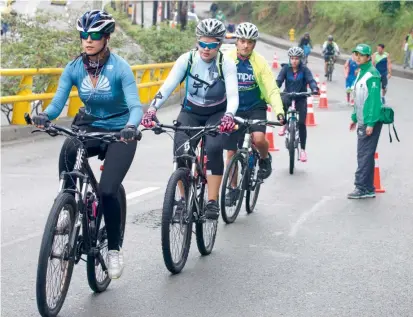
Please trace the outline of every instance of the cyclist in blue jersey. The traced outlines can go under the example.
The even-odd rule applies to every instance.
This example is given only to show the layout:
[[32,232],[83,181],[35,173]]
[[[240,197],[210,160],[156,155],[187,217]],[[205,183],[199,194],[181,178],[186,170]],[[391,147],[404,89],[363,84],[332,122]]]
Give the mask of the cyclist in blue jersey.
[[[124,265],[123,254],[119,247],[121,222],[120,213],[120,203],[117,198],[120,186],[131,165],[136,151],[137,143],[134,139],[137,129],[142,117],[142,109],[133,73],[126,61],[109,50],[108,43],[111,34],[115,29],[115,21],[110,14],[99,10],[93,10],[85,13],[77,20],[77,29],[80,33],[80,38],[84,52],[66,66],[60,78],[56,94],[51,103],[43,113],[33,117],[34,123],[39,127],[44,127],[46,123],[57,118],[63,109],[73,86],[77,87],[81,99],[85,106],[85,111],[78,114],[72,122],[83,130],[91,132],[120,131],[122,139],[126,140],[128,144],[120,143],[113,143],[108,146],[105,158],[104,167],[99,184],[102,200],[100,204],[103,210],[108,241],[108,255],[107,264],[109,277],[113,279],[121,276]],[[63,171],[69,171],[73,169],[79,144],[76,140],[68,138],[63,145],[60,155],[59,164],[59,174]],[[100,153],[100,142],[88,141],[85,145],[89,157],[95,156]],[[75,188],[75,183],[73,179],[70,187]]]
[[355,60],[355,55],[353,52],[352,55],[345,63],[344,66],[345,77],[346,81],[345,84],[346,88],[347,104],[350,105],[350,96],[353,85],[357,76],[357,73],[359,69],[359,67]]
[[392,66],[389,53],[388,53],[384,51],[385,45],[380,43],[377,47],[377,52],[373,55],[372,62],[373,64],[379,72],[381,76],[382,96],[382,103],[385,104],[385,96],[387,91],[388,81],[391,77],[392,70]]
[[[197,49],[183,54],[179,57],[162,86],[157,93],[142,121],[143,125],[148,128],[153,126],[153,122],[156,117],[156,112],[181,82],[186,79],[186,93],[183,105],[177,120],[184,126],[200,126],[220,124],[221,132],[231,132],[235,126],[234,116],[238,108],[238,90],[237,69],[233,59],[225,58],[219,50],[226,33],[226,27],[222,22],[216,19],[209,18],[201,21],[197,26],[196,33],[198,42]],[[206,207],[206,218],[214,220],[219,219],[219,206],[217,201],[224,168],[223,153],[223,143],[222,134],[215,137],[207,136],[205,145],[208,158],[207,166],[208,200]],[[188,135],[182,132],[175,133],[174,151],[178,156],[182,154],[182,145],[189,139]],[[177,208],[180,213],[180,206],[185,206],[182,200]]]

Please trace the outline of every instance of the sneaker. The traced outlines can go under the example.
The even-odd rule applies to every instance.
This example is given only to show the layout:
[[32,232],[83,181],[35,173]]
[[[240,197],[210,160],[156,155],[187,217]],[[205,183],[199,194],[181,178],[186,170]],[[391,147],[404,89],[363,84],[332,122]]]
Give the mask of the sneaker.
[[215,200],[209,200],[205,208],[206,208],[205,213],[206,218],[212,220],[218,220],[220,210],[218,204]]
[[240,193],[240,189],[238,188],[230,188],[225,197],[225,206],[228,207],[235,206],[235,205]]
[[300,155],[300,161],[302,162],[306,162],[307,160],[307,155],[305,151],[306,150],[301,150]]
[[119,254],[119,262],[121,267],[124,267],[124,258],[123,249],[120,249]]
[[271,159],[269,156],[268,158],[259,160],[259,168],[260,166],[259,173],[261,178],[264,179],[268,178],[271,174],[272,172]]
[[184,198],[181,198],[181,200],[177,202],[175,212],[172,219],[174,223],[178,223],[181,221],[182,215],[185,209],[185,205],[186,206]]
[[122,274],[124,268],[123,264],[123,257],[118,250],[109,250],[108,253],[107,261],[108,275],[110,279],[118,279]]
[[282,126],[280,130],[278,131],[278,135],[280,136],[284,136],[287,128],[287,125],[283,125],[285,126]]
[[362,190],[358,188],[356,188],[352,191],[354,192],[349,193],[347,196],[348,199],[357,199],[372,198],[376,197],[375,193],[373,192],[369,192]]

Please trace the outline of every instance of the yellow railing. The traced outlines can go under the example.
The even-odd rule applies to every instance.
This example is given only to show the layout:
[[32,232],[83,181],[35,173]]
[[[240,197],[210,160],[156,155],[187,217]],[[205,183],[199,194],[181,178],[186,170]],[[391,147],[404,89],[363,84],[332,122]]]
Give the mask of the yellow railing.
[[[0,76],[22,76],[17,95],[9,96],[2,96],[0,99],[0,104],[13,104],[12,124],[25,124],[24,113],[31,111],[31,101],[44,100],[42,107],[44,110],[50,103],[55,94],[59,78],[63,71],[63,68],[43,68],[41,69],[0,69]],[[164,63],[162,64],[152,64],[131,66],[139,91],[140,100],[142,104],[147,104],[155,95],[157,91],[168,75],[174,63]],[[36,94],[32,93],[33,81],[33,77],[37,75],[49,75],[52,77],[44,93]],[[69,96],[69,105],[67,115],[73,117],[82,105],[82,102],[79,97],[75,86]]]

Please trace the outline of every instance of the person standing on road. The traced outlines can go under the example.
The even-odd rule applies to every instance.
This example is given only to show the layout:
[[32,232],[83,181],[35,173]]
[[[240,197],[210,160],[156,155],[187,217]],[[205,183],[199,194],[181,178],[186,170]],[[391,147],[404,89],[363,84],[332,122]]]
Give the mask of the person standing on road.
[[357,155],[358,167],[355,176],[355,189],[347,197],[350,199],[375,198],[375,193],[374,182],[375,154],[383,123],[379,122],[382,104],[380,97],[380,84],[381,76],[377,69],[372,65],[371,58],[371,47],[366,44],[359,44],[353,51],[356,56],[356,63],[360,66],[360,70],[355,82],[353,91],[355,104],[351,118],[350,131],[357,129],[358,144],[357,145]]
[[[318,93],[318,87],[309,68],[301,63],[304,56],[304,51],[299,47],[293,47],[288,50],[288,55],[290,60],[290,64],[284,64],[276,80],[278,88],[285,82],[285,92],[306,92],[308,84],[314,95]],[[307,100],[305,96],[296,100],[296,106],[299,116],[298,126],[301,148],[300,157],[300,161],[305,162],[307,161],[306,145],[307,135],[306,123],[307,109]],[[287,96],[282,97],[285,115],[292,102],[291,98]],[[278,133],[281,136],[285,135],[287,124],[285,124]]]
[[[225,37],[226,29],[222,22],[215,19],[208,18],[201,21],[196,28],[196,35],[198,42],[197,49],[184,53],[179,57],[165,81],[155,96],[142,121],[142,125],[147,128],[151,128],[157,112],[180,83],[185,79],[186,92],[184,102],[177,119],[183,126],[190,126],[194,127],[219,124],[221,132],[227,133],[232,132],[235,126],[234,116],[237,111],[239,102],[238,91],[237,69],[234,61],[221,53],[219,49]],[[206,219],[218,220],[220,210],[217,202],[224,169],[223,150],[223,143],[222,134],[215,136],[207,136],[205,145],[208,156],[207,169],[208,201],[205,212]],[[177,132],[174,139],[174,153],[179,156],[183,151],[182,145],[191,137],[183,132]],[[185,203],[182,197],[177,208],[180,213]],[[177,165],[181,166],[184,162],[179,160]]]
[[388,81],[391,77],[392,71],[392,66],[390,58],[389,53],[388,53],[384,51],[385,45],[380,43],[377,47],[377,51],[373,56],[372,62],[381,75],[382,97],[382,103],[385,104],[385,96],[387,91]]
[[[412,69],[413,69],[413,27],[410,33],[406,38],[406,42],[405,42],[407,45],[406,57],[407,63],[405,64],[409,64],[409,68]],[[406,68],[405,66],[404,68]]]
[[356,78],[359,67],[355,60],[355,54],[353,53],[349,59],[345,62],[344,67],[345,76],[346,82],[345,81],[346,88],[347,104],[350,105],[350,98],[352,87]]
[[[115,29],[115,21],[112,16],[104,11],[92,10],[83,14],[77,21],[77,27],[84,52],[68,64],[60,78],[57,91],[51,103],[42,113],[33,117],[33,123],[42,129],[46,123],[57,118],[63,109],[73,86],[77,87],[80,98],[86,107],[82,117],[79,112],[72,123],[87,132],[115,132],[120,131],[121,137],[127,144],[117,142],[108,146],[105,158],[104,167],[99,184],[101,198],[100,205],[102,207],[107,233],[108,254],[107,259],[108,276],[112,279],[119,278],[123,272],[124,264],[123,252],[120,248],[121,228],[121,203],[118,199],[119,188],[133,161],[137,146],[137,142],[134,138],[143,113],[134,76],[129,64],[121,57],[109,51],[108,42],[111,34]],[[59,160],[59,175],[64,171],[71,171],[75,164],[78,149],[80,145],[75,139],[67,138],[62,147]],[[85,142],[85,147],[89,158],[100,154],[101,143],[92,141]],[[75,188],[75,180],[71,181],[68,187]]]

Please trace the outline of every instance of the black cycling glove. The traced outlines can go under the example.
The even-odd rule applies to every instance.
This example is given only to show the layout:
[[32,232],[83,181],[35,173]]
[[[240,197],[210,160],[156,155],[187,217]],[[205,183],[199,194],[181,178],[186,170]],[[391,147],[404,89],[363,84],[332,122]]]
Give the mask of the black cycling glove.
[[133,125],[128,125],[123,129],[121,130],[120,134],[122,139],[127,140],[134,140],[134,139],[136,135],[137,127]]
[[45,113],[40,113],[37,115],[33,116],[32,120],[34,124],[35,125],[39,127],[43,127],[47,124],[46,123],[50,122],[48,115]]

